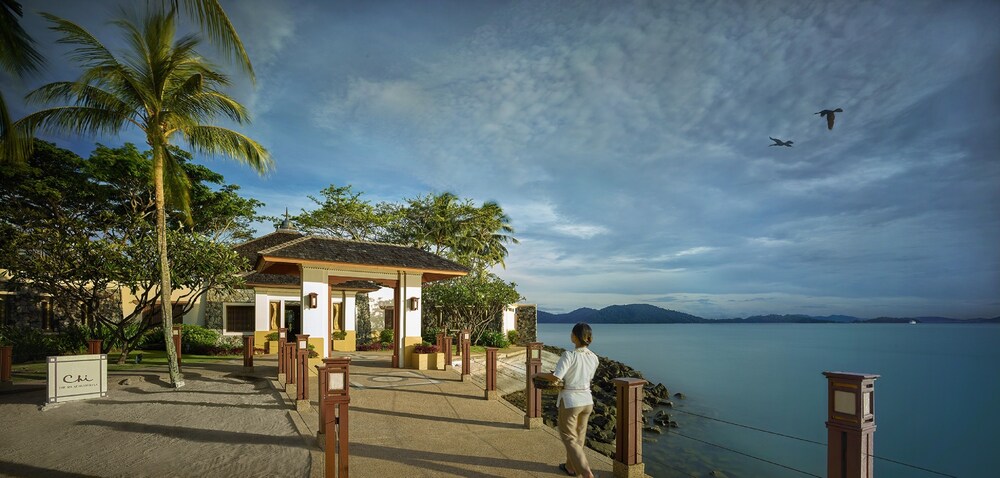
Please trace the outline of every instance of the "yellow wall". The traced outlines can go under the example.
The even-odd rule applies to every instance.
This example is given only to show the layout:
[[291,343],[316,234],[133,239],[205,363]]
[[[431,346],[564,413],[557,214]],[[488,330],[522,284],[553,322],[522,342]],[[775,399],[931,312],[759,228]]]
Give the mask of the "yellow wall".
[[406,336],[404,339],[404,351],[403,355],[404,361],[403,368],[417,368],[417,366],[413,353],[415,346],[421,344],[423,340],[421,336]]

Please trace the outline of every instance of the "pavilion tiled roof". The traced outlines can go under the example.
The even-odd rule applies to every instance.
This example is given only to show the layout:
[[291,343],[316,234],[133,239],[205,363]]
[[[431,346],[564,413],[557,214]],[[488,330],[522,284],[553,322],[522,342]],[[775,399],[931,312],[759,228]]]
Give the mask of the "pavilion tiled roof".
[[467,273],[469,269],[457,263],[417,248],[391,244],[355,241],[324,236],[309,235],[259,251],[260,255],[281,258],[367,265],[408,268],[437,271]]
[[251,270],[257,262],[259,251],[273,247],[303,237],[302,233],[283,230],[271,233],[248,241],[234,247],[234,249],[238,254],[246,259]]
[[295,275],[275,274],[251,272],[244,277],[246,283],[252,285],[270,285],[299,286],[300,282],[299,277]]

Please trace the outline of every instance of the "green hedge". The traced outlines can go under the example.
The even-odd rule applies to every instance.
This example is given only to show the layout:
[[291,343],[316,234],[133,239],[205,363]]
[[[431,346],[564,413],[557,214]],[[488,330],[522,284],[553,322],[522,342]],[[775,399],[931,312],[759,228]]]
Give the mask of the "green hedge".
[[13,362],[18,363],[43,360],[48,356],[76,354],[86,349],[89,332],[86,328],[75,326],[64,327],[59,333],[47,333],[33,327],[20,325],[22,326],[0,326],[0,344],[13,346]]

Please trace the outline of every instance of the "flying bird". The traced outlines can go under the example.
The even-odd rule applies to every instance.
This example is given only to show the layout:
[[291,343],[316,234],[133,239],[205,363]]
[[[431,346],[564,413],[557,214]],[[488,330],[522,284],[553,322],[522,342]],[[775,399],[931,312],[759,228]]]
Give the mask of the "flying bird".
[[826,117],[828,125],[828,130],[832,130],[834,125],[835,117],[835,113],[842,112],[844,111],[840,108],[833,110],[827,110],[825,109],[814,114],[818,114],[822,117]]
[[783,146],[792,147],[793,141],[783,141],[779,139],[771,137],[768,138],[775,142],[775,144],[768,145],[771,146]]

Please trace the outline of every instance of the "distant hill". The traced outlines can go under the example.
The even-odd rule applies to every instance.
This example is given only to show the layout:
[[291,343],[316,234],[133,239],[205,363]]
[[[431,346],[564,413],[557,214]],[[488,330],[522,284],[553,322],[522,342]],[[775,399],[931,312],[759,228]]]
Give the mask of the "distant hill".
[[591,308],[582,308],[563,314],[555,314],[539,310],[537,314],[539,323],[561,323],[574,324],[578,322],[585,322],[597,324],[661,324],[706,323],[770,324],[793,323],[908,323],[913,320],[919,323],[958,324],[966,324],[985,323],[1000,324],[1000,318],[956,319],[940,317],[925,317],[907,318],[881,317],[873,319],[867,319],[843,315],[811,316],[799,314],[772,315],[761,315],[739,318],[712,320],[677,311],[646,304],[630,304],[628,305],[612,305],[599,310]]

